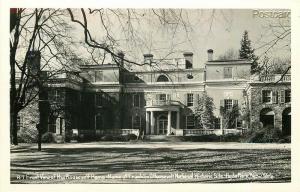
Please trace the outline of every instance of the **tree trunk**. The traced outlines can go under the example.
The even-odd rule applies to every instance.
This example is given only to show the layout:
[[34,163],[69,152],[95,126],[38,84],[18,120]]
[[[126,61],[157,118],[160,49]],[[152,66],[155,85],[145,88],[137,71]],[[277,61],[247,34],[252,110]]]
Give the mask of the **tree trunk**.
[[41,151],[42,147],[42,132],[40,123],[39,122],[36,126],[38,133],[38,151]]
[[10,126],[11,128],[11,143],[14,145],[18,145],[18,139],[17,134],[18,130],[17,119],[18,113],[17,115],[16,111],[12,110],[10,117],[11,115],[11,122],[10,120],[11,124]]

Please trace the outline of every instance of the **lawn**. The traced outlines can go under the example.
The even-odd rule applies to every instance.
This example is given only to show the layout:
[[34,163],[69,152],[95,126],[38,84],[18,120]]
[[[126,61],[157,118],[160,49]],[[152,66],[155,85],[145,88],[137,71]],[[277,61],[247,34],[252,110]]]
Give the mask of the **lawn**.
[[128,143],[94,142],[92,143],[44,144],[41,152],[36,151],[36,145],[26,144],[11,147],[11,183],[176,183],[215,182],[219,183],[234,182],[291,182],[291,153],[289,144],[256,144],[234,143],[190,143],[186,142],[176,143]]

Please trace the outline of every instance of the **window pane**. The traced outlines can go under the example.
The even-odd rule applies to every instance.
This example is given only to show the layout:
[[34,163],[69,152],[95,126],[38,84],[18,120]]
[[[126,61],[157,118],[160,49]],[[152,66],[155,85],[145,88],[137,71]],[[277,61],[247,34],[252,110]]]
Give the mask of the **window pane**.
[[133,104],[135,107],[139,107],[140,105],[140,95],[136,94],[134,94],[133,97]]
[[187,106],[193,106],[193,94],[187,94]]
[[230,110],[232,108],[233,104],[233,100],[231,99],[225,99],[224,102],[225,107],[224,105],[225,109],[226,110]]
[[267,103],[271,102],[272,96],[271,95],[271,91],[269,90],[263,90],[262,93],[263,99],[263,103]]
[[194,129],[195,127],[195,119],[193,115],[189,115],[191,116],[186,116],[186,128],[189,129]]
[[289,90],[285,90],[285,103],[287,103],[291,102],[291,91]]
[[232,78],[232,67],[225,67],[224,70],[224,78]]

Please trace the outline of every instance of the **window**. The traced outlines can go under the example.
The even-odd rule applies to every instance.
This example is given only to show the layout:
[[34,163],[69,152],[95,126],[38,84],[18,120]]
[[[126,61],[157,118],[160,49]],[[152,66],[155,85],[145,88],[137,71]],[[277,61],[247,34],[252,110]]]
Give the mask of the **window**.
[[232,67],[224,67],[224,78],[232,78]]
[[242,120],[239,118],[237,118],[236,121],[236,128],[242,128]]
[[133,106],[136,107],[140,107],[140,95],[138,94],[134,94],[133,97]]
[[285,103],[287,103],[291,102],[291,90],[285,90]]
[[271,103],[272,99],[272,94],[271,90],[263,90],[262,93],[262,102],[265,103]]
[[95,98],[95,105],[98,107],[102,106],[102,94],[100,93],[96,93]]
[[187,106],[193,106],[193,94],[187,94]]
[[215,123],[214,121],[215,127],[215,129],[220,129],[221,125],[220,127],[221,123],[220,125],[220,118],[215,118]]
[[169,80],[165,75],[161,75],[157,78],[157,82],[168,82]]
[[102,114],[97,114],[95,117],[95,128],[96,130],[100,130],[103,129],[103,119],[101,115]]
[[17,116],[17,128],[19,131],[22,127],[23,121],[22,123],[22,118],[19,116]]
[[225,110],[230,110],[233,106],[233,100],[231,99],[225,99],[224,102],[224,106]]
[[195,127],[195,117],[192,115],[188,115],[190,116],[186,116],[186,128],[189,129],[194,129]]
[[99,82],[103,81],[103,71],[95,71],[95,82]]
[[49,117],[48,130],[49,132],[56,133],[56,117],[52,116]]
[[159,94],[159,101],[166,101],[167,100],[166,95],[167,94]]
[[134,118],[133,116],[132,128],[135,129],[140,129],[141,127],[141,116],[135,116]]

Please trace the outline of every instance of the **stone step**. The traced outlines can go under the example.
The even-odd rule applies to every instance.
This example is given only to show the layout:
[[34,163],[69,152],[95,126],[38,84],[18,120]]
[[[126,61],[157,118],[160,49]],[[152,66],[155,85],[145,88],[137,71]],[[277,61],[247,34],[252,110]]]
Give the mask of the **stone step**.
[[171,135],[145,135],[143,139],[143,140],[150,141],[175,141],[177,140],[176,138],[178,137]]

